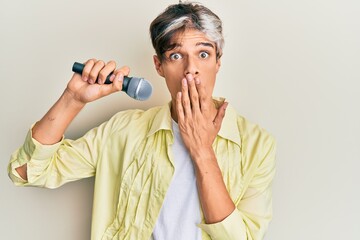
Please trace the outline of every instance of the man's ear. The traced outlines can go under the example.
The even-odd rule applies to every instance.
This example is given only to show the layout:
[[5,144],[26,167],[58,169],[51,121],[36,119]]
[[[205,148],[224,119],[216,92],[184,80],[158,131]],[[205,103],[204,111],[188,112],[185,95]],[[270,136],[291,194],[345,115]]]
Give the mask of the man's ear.
[[161,77],[164,77],[162,66],[162,64],[158,56],[156,55],[154,55],[153,58],[154,63],[156,70]]
[[221,66],[221,60],[222,59],[218,58],[216,64],[216,72],[217,74]]

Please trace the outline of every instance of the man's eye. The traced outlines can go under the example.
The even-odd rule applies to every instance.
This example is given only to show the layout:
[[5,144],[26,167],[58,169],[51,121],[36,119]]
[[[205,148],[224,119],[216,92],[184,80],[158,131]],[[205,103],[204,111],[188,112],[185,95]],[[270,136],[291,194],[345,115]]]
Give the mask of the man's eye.
[[174,53],[172,54],[168,57],[172,60],[177,60],[182,58],[182,55],[178,53]]
[[209,54],[206,52],[200,52],[199,57],[203,59],[205,59],[209,57]]

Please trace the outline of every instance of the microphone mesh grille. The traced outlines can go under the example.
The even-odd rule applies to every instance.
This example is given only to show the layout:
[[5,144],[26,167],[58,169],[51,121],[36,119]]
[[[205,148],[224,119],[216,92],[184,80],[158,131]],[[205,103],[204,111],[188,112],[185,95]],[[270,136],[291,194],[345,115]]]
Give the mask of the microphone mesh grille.
[[133,77],[130,81],[126,93],[131,97],[137,100],[141,100],[142,101],[147,99],[151,96],[152,92],[152,87],[150,83],[146,80],[142,78]]

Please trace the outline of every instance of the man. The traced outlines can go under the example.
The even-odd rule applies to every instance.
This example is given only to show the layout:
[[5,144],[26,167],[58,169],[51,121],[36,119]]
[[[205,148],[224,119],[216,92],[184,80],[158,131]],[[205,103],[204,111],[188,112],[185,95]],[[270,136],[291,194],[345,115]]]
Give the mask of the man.
[[[222,99],[214,99],[212,95],[217,73],[220,67],[223,44],[222,27],[219,17],[202,5],[190,3],[181,3],[170,6],[151,23],[150,30],[152,42],[155,50],[154,64],[158,74],[164,78],[171,95],[171,102],[164,106],[152,108],[146,111],[130,110],[118,113],[108,121],[93,129],[77,140],[64,139],[63,134],[73,119],[87,103],[121,90],[123,78],[129,74],[129,67],[116,68],[115,62],[111,61],[105,64],[102,60],[91,59],[86,62],[82,75],[74,74],[61,97],[47,113],[30,130],[23,146],[13,154],[9,166],[9,175],[15,184],[54,188],[68,182],[87,177],[95,176],[94,205],[92,227],[92,239],[222,239],[231,240],[262,239],[271,218],[271,184],[274,173],[275,145],[273,138],[264,130],[241,117]],[[104,85],[105,78],[112,72],[111,85]]]

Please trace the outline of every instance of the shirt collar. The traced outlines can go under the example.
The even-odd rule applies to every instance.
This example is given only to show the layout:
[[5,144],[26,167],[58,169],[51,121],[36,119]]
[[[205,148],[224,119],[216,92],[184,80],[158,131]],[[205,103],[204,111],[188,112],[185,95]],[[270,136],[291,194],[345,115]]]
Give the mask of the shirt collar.
[[[227,139],[235,143],[240,147],[241,145],[241,141],[239,128],[237,124],[238,122],[238,115],[235,109],[229,105],[226,110],[224,118],[222,122],[220,132],[219,130],[218,136],[223,137],[221,138]],[[215,104],[217,108],[220,107],[225,100],[225,98],[213,98]]]
[[[230,106],[228,106],[225,113],[224,119],[223,119],[221,128],[218,134],[221,138],[227,139],[235,143],[241,147],[241,141],[239,129],[237,123],[237,118],[238,118],[236,110]],[[161,107],[155,115],[149,131],[147,137],[155,133],[160,130],[168,130],[172,132],[172,121],[170,109],[171,109],[171,102]],[[217,108],[226,100],[223,98],[213,98],[214,103]]]
[[169,102],[169,103],[160,107],[160,108],[155,115],[149,131],[147,135],[147,137],[148,137],[160,130],[168,130],[172,131],[172,122],[170,108],[171,110],[171,102]]

